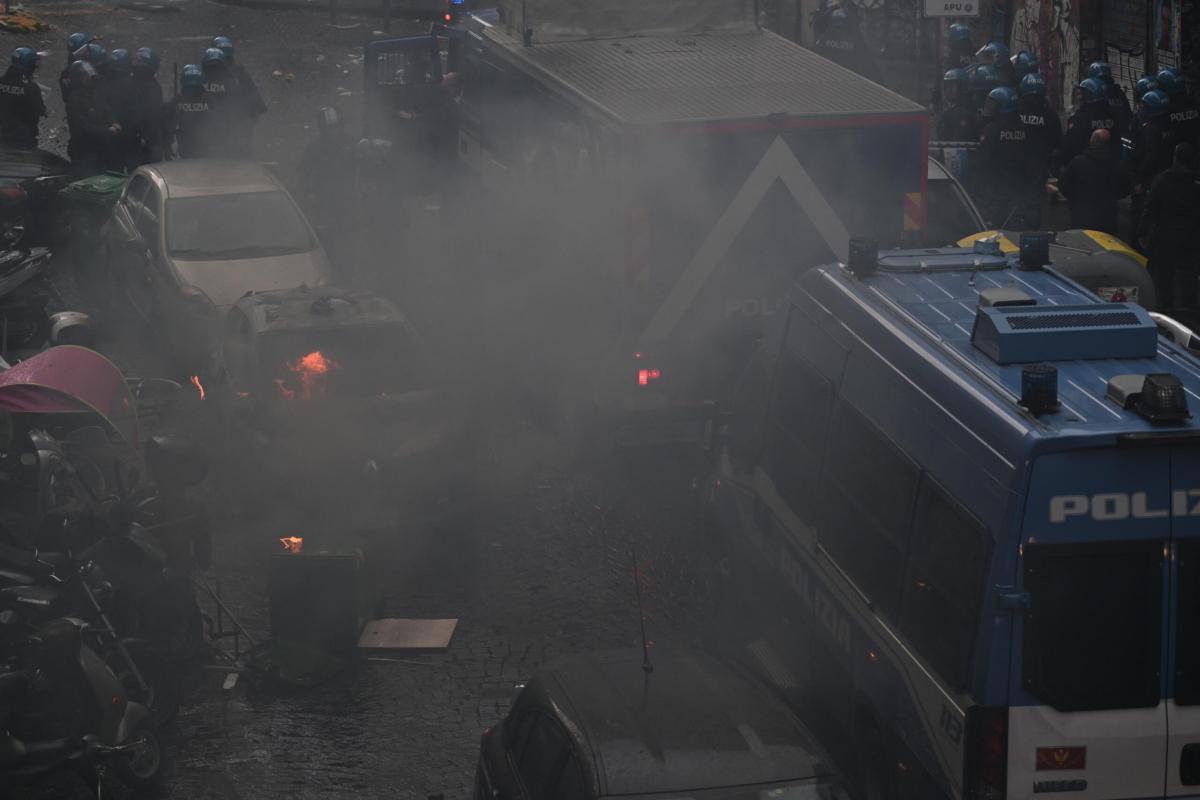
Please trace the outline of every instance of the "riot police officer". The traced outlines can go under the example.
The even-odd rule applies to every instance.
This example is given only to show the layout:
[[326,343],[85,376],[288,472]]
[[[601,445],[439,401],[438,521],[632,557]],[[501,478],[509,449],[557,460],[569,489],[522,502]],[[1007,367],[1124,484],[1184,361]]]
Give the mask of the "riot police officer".
[[979,65],[969,72],[971,84],[971,103],[975,111],[977,129],[981,130],[987,121],[986,114],[990,109],[987,105],[986,101],[991,91],[997,87],[996,73],[992,67],[985,65]]
[[231,147],[235,154],[250,158],[252,152],[252,135],[255,122],[260,115],[266,111],[266,106],[256,85],[246,69],[235,58],[234,43],[229,36],[217,36],[212,40],[211,47],[218,49],[225,55],[225,67],[229,80],[227,91],[234,102],[230,108],[230,134]]
[[1104,86],[1100,81],[1094,78],[1087,78],[1079,83],[1082,105],[1069,119],[1063,138],[1061,159],[1063,164],[1068,164],[1088,147],[1093,130],[1104,129],[1110,132],[1109,145],[1115,158],[1121,158],[1121,144],[1116,132],[1117,123],[1107,99]]
[[1167,68],[1159,71],[1156,76],[1159,89],[1166,94],[1170,102],[1169,118],[1178,143],[1189,143],[1195,146],[1200,138],[1200,108],[1195,100],[1188,94],[1182,74],[1175,68]]
[[1018,79],[1018,94],[1019,92],[1019,83],[1026,75],[1039,72],[1039,63],[1036,56],[1028,51],[1022,50],[1012,56],[1010,62]]
[[1130,238],[1130,242],[1137,242],[1137,231],[1146,194],[1156,176],[1170,167],[1176,141],[1169,117],[1169,98],[1159,90],[1149,90],[1141,98],[1134,128],[1135,132],[1129,161],[1133,185],[1131,214],[1133,225],[1133,234]]
[[975,46],[972,41],[969,26],[957,22],[950,25],[948,31],[948,52],[946,69],[960,68],[965,69],[974,63]]
[[878,70],[860,31],[845,8],[837,8],[830,13],[827,27],[816,42],[816,51],[830,60],[856,72],[871,80],[879,80]]
[[990,92],[986,101],[984,114],[989,120],[982,132],[979,149],[981,182],[979,195],[988,211],[989,220],[1000,227],[1007,227],[1015,221],[1019,224],[1020,208],[1027,187],[1029,144],[1026,130],[1018,114],[1017,93],[1010,87],[997,87]]
[[1176,145],[1171,166],[1155,178],[1147,194],[1139,234],[1139,242],[1150,255],[1148,267],[1155,282],[1160,309],[1182,308],[1194,311],[1197,305],[1197,263],[1194,255],[1196,222],[1200,217],[1200,183],[1197,179],[1197,162],[1196,151],[1192,144],[1185,142]]
[[132,56],[127,48],[115,48],[108,53],[108,57],[100,69],[100,89],[104,96],[104,101],[115,116],[122,129],[115,144],[117,150],[116,155],[122,166],[136,165],[136,152],[138,148],[133,135],[133,125],[131,104]]
[[33,77],[40,60],[38,53],[30,47],[18,47],[13,51],[9,67],[0,79],[0,140],[7,144],[22,148],[36,149],[38,144],[39,122],[47,114],[41,92]]
[[997,85],[1016,89],[1018,82],[1018,76],[1011,62],[1008,47],[999,41],[992,41],[983,46],[977,53],[977,57],[981,65],[988,66],[995,70]]
[[164,104],[162,88],[156,76],[160,61],[158,55],[152,48],[142,47],[137,50],[133,57],[129,88],[128,109],[131,133],[137,145],[135,156],[136,164],[158,161],[164,157],[163,137],[164,133]]
[[65,103],[70,92],[70,78],[69,73],[71,64],[79,57],[75,54],[94,39],[90,34],[83,32],[75,32],[68,36],[65,43],[67,58],[59,76],[59,87],[62,98]]
[[1026,133],[1027,145],[1026,180],[1023,184],[1022,197],[1022,216],[1027,226],[1036,229],[1042,227],[1042,206],[1045,194],[1045,184],[1055,165],[1056,155],[1061,145],[1062,135],[1061,120],[1045,98],[1045,81],[1038,71],[1023,76],[1018,92],[1018,116]]
[[100,89],[98,72],[92,62],[80,60],[73,63],[69,75],[71,87],[66,106],[69,135],[68,152],[75,174],[84,176],[119,167],[115,151],[115,141],[121,132],[121,128],[110,108],[106,105],[103,93]]
[[223,121],[218,109],[218,102],[207,90],[205,73],[200,65],[190,64],[184,66],[180,74],[180,89],[170,106],[169,132],[175,143],[175,152],[179,158],[211,157],[225,154],[223,139]]
[[1103,85],[1106,99],[1110,107],[1116,127],[1113,132],[1118,137],[1128,136],[1129,128],[1132,117],[1132,111],[1125,92],[1123,88],[1115,82],[1110,65],[1104,61],[1095,61],[1089,65],[1087,77],[1099,80]]
[[970,101],[967,71],[961,68],[948,70],[943,79],[943,105],[938,115],[937,128],[938,140],[958,142],[974,142],[978,140],[977,115]]

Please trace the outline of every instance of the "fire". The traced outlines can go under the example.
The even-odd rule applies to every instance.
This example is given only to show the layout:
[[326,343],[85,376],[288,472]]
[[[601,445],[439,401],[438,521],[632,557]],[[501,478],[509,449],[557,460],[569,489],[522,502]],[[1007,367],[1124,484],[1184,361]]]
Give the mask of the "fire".
[[285,551],[292,553],[302,553],[303,541],[304,541],[302,537],[291,536],[287,537],[280,537],[279,541],[281,542]]
[[198,375],[193,375],[189,377],[191,383],[198,390],[199,396],[202,401],[206,399],[206,391]]
[[287,369],[298,378],[300,386],[299,391],[288,385],[288,380],[284,378],[275,378],[274,382],[283,397],[289,400],[295,399],[298,395],[303,399],[308,399],[315,393],[320,394],[324,389],[322,381],[331,371],[341,368],[337,362],[318,351],[313,351],[292,362],[286,364]]

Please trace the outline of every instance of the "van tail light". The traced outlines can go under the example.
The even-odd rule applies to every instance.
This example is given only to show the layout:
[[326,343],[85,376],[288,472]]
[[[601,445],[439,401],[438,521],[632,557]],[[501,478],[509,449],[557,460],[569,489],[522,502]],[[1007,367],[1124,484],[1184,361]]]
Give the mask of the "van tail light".
[[658,369],[639,369],[637,372],[637,381],[639,386],[648,386],[651,382],[656,381],[661,378],[661,371]]
[[964,797],[968,800],[1003,800],[1006,795],[1008,728],[1008,709],[1004,707],[974,707],[967,712],[964,775]]

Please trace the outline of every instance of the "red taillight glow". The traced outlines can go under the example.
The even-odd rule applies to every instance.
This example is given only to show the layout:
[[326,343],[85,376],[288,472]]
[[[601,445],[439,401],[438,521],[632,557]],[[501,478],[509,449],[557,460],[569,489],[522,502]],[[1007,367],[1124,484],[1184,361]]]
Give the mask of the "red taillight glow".
[[453,17],[451,13],[446,13],[444,16],[444,20],[448,23],[452,22]]
[[661,371],[658,369],[641,369],[637,371],[638,379],[638,384],[642,386],[648,385],[650,381],[658,380],[661,376]]
[[1086,747],[1038,747],[1036,751],[1036,770],[1082,770],[1086,768]]
[[1006,707],[976,707],[969,711],[967,717],[967,737],[966,791],[977,800],[998,800],[1005,796],[1007,777],[1008,712]]

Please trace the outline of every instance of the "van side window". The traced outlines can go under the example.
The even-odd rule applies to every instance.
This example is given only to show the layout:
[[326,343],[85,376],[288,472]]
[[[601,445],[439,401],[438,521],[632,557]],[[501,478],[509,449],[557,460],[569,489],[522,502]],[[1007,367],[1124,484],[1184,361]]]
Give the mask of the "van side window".
[[959,690],[967,688],[983,589],[993,542],[987,529],[926,474],[923,478],[917,502],[901,599],[900,629],[917,650],[950,685]]
[[827,510],[826,521],[819,528],[819,541],[881,613],[895,620],[899,597],[899,565],[904,562],[913,503],[916,493],[920,470],[862,415],[845,401],[840,401],[835,412],[832,435],[835,446],[829,448],[825,497],[821,504]]
[[821,377],[804,361],[785,350],[777,364],[771,404],[769,450],[766,460],[767,468],[780,495],[800,518],[811,524],[820,484],[824,438],[833,391],[832,385]]

